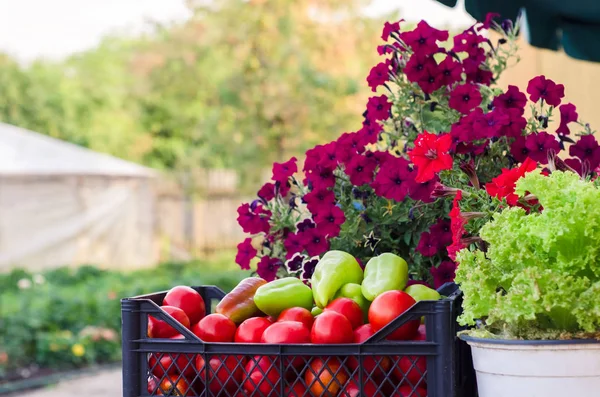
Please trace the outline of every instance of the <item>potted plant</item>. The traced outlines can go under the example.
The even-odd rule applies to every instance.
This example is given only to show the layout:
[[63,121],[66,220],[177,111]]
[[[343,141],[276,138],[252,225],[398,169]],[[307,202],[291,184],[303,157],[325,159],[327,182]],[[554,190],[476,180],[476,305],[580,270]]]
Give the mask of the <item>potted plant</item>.
[[477,327],[461,335],[471,346],[480,397],[546,397],[571,396],[590,397],[599,395],[600,383],[600,288],[600,183],[580,178],[576,173],[556,171],[547,176],[539,172],[531,172],[516,183],[515,194],[537,200],[536,209],[532,210],[517,207],[506,207],[481,228],[480,235],[484,242],[479,249],[463,249],[457,255],[458,269],[455,277],[464,294],[463,313],[458,319],[461,324]]

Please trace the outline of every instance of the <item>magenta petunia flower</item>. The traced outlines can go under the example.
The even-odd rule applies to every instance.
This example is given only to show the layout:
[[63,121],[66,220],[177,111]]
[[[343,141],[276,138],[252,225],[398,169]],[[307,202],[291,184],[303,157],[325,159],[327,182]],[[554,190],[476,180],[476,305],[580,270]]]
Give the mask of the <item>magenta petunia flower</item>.
[[436,255],[439,250],[439,244],[434,239],[432,235],[428,232],[423,232],[420,237],[419,242],[416,249],[420,254],[426,257],[430,257]]
[[361,186],[368,183],[371,183],[373,179],[373,174],[377,166],[377,161],[372,157],[367,157],[362,155],[356,154],[351,159],[346,166],[345,172],[349,177],[351,183],[355,186]]
[[273,199],[275,196],[275,184],[271,183],[265,183],[260,189],[257,194],[257,196],[265,201],[269,201]]
[[313,189],[311,192],[310,192],[303,196],[303,200],[307,205],[309,211],[314,214],[319,212],[322,208],[326,208],[335,205],[335,195],[333,191],[323,187]]
[[530,80],[527,88],[527,92],[530,96],[530,100],[533,102],[537,102],[541,99],[551,106],[558,106],[561,102],[561,100],[564,96],[564,86],[561,84],[557,84],[553,81],[549,79],[546,79],[544,75],[540,75]]
[[237,252],[235,262],[239,265],[242,270],[250,270],[250,263],[253,258],[256,257],[257,251],[252,245],[252,238],[246,238],[245,240],[237,245]]
[[500,132],[499,131],[500,136],[517,137],[521,136],[523,131],[527,124],[527,120],[522,116],[523,112],[519,109],[509,108],[511,109],[502,109],[501,107],[500,111],[508,117],[508,123],[502,126]]
[[444,261],[436,268],[435,266],[430,269],[430,272],[433,278],[434,288],[437,289],[443,285],[448,282],[454,282],[455,276],[457,266],[455,262],[451,261]]
[[569,135],[570,131],[568,127],[568,123],[574,122],[578,120],[578,115],[575,105],[569,103],[560,106],[559,111],[560,109],[560,124],[556,132],[562,135]]
[[296,253],[286,260],[285,265],[285,266],[289,273],[295,273],[301,270],[304,261],[307,257],[299,253]]
[[508,126],[510,121],[509,116],[500,110],[494,110],[483,115],[473,122],[473,126],[477,139],[481,139],[499,137],[501,129],[506,126]]
[[329,242],[324,232],[319,229],[321,228],[312,228],[308,229],[301,233],[303,245],[310,256],[320,255],[322,253],[326,252],[329,248]]
[[449,86],[461,80],[461,75],[463,71],[462,65],[451,57],[452,56],[447,56],[438,66],[440,76],[442,85]]
[[268,282],[272,281],[276,278],[278,269],[280,268],[282,264],[281,260],[277,258],[273,258],[266,256],[262,257],[257,266],[257,274],[266,281]]
[[433,179],[420,183],[415,181],[409,188],[409,195],[411,199],[425,203],[429,203],[435,201],[435,199],[432,195],[434,189],[439,180],[437,174]]
[[339,161],[345,164],[352,159],[355,155],[359,153],[363,153],[365,149],[365,145],[360,134],[357,131],[352,133],[345,133],[340,136],[337,141],[336,150],[337,150],[336,155]]
[[270,229],[269,221],[272,214],[269,210],[265,209],[260,203],[253,208],[248,203],[244,203],[237,209],[238,215],[237,219],[238,223],[242,228],[245,233],[255,234],[262,232],[268,233]]
[[306,173],[312,171],[316,169],[318,163],[322,157],[323,145],[318,145],[306,151],[304,165],[302,170]]
[[492,103],[494,108],[503,109],[516,109],[520,110],[520,114],[523,114],[527,101],[525,94],[520,91],[519,88],[513,85],[509,85],[506,92],[495,97]]
[[272,171],[274,176],[272,177],[273,181],[279,182],[283,185],[287,183],[288,179],[295,173],[298,171],[297,165],[297,161],[296,157],[292,157],[291,159],[285,162],[281,163],[274,163]]
[[369,120],[368,118],[363,121],[363,126],[357,133],[360,139],[360,142],[363,147],[366,145],[376,143],[378,140],[380,134],[383,130],[383,126],[375,120]]
[[588,163],[591,171],[595,170],[600,164],[600,146],[593,135],[584,135],[586,136],[581,136],[577,143],[569,147],[569,154],[578,158],[581,160],[582,164]]
[[286,238],[284,242],[284,246],[286,250],[286,259],[290,259],[294,254],[302,252],[304,249],[301,236],[296,233],[289,233]]
[[422,19],[414,30],[401,33],[401,39],[416,53],[420,53],[433,54],[439,50],[438,41],[444,41],[448,40],[449,35],[448,31],[443,31],[433,28]]
[[305,259],[302,265],[302,273],[301,277],[305,283],[308,283],[312,277],[312,276],[319,261],[319,257],[313,257],[311,258]]
[[437,65],[434,59],[426,54],[420,53],[416,53],[411,56],[403,70],[408,80],[415,83],[419,81],[425,74],[428,68],[436,69]]
[[315,228],[316,226],[312,219],[308,218],[305,219],[301,221],[296,224],[296,228],[298,232],[302,232],[306,230],[311,228]]
[[548,164],[548,155],[551,150],[557,153],[561,151],[560,145],[555,136],[544,132],[540,132],[538,133],[532,134],[526,137],[525,147],[529,150],[528,156],[533,160],[541,164]]
[[439,219],[436,224],[432,225],[429,230],[429,231],[434,239],[439,242],[441,246],[446,247],[452,243],[452,239],[451,222],[445,219]]
[[481,104],[482,98],[481,94],[477,88],[472,84],[463,84],[454,88],[450,94],[449,107],[458,111],[463,114],[467,114],[473,109],[477,107]]
[[389,79],[390,68],[389,66],[391,61],[387,60],[384,62],[382,62],[374,66],[371,70],[366,80],[367,80],[368,86],[373,90],[371,91],[376,92],[377,87],[384,85]]
[[427,66],[421,76],[417,82],[422,91],[427,94],[431,94],[432,93],[443,86],[442,77],[438,69],[430,66]]
[[[567,165],[575,171],[581,176],[584,176],[583,164],[582,163],[579,159],[575,158],[570,158],[565,160],[564,161],[566,165]],[[586,174],[591,170],[586,170]]]
[[392,105],[388,100],[387,96],[382,95],[375,97],[370,97],[367,104],[367,109],[368,115],[371,121],[376,120],[385,120],[390,116],[390,112]]
[[512,156],[517,162],[521,163],[525,161],[529,156],[530,151],[526,145],[526,138],[523,136],[518,136],[515,140],[511,145],[510,151]]
[[476,34],[471,30],[466,30],[461,33],[457,35],[453,38],[454,45],[452,49],[455,53],[461,52],[465,52],[470,55],[479,53],[482,49],[479,45],[486,42],[486,38],[482,36]]
[[469,82],[489,86],[493,80],[493,73],[485,68],[480,67],[468,72],[467,71],[466,81]]
[[323,145],[321,152],[321,157],[317,165],[322,168],[334,169],[338,166],[338,162],[337,153],[338,155],[337,146],[337,142],[334,141]]
[[335,186],[335,176],[332,168],[317,166],[316,169],[311,172],[306,176],[314,188],[329,188]]
[[491,25],[494,20],[495,19],[501,16],[501,14],[493,12],[488,12],[486,15],[485,19],[481,26],[477,28],[477,31],[480,31],[484,29],[489,29]]
[[378,196],[394,200],[400,202],[408,195],[409,188],[414,182],[414,178],[408,166],[409,162],[403,158],[391,158],[381,165],[380,169],[374,181],[371,185]]
[[400,31],[400,23],[404,21],[402,18],[400,21],[395,22],[391,23],[389,22],[385,22],[383,30],[381,37],[383,41],[388,41],[389,38],[392,33],[396,33]]
[[317,225],[317,228],[329,238],[337,237],[340,232],[341,226],[345,221],[345,215],[342,209],[336,206],[331,206],[317,213],[315,217],[315,221]]

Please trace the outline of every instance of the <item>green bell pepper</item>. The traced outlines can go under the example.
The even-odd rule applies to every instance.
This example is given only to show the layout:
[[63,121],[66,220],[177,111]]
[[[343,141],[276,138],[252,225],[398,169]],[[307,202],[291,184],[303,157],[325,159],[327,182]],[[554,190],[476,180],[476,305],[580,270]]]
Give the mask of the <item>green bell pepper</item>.
[[345,252],[333,250],[326,253],[319,261],[315,268],[311,281],[314,300],[317,306],[323,308],[331,301],[337,292],[344,284],[353,283],[361,283],[363,279],[363,272],[357,260],[351,255]]
[[258,288],[254,296],[254,302],[260,311],[276,319],[282,311],[288,308],[295,307],[303,307],[310,311],[313,306],[313,298],[311,289],[296,277],[288,277],[272,281]]
[[366,265],[364,273],[364,280],[362,284],[362,293],[365,298],[371,301],[383,292],[391,290],[403,290],[407,284],[408,278],[408,265],[406,261],[400,257],[391,253],[385,253],[375,257],[371,258]]
[[317,306],[316,306],[312,308],[311,313],[314,318],[323,312],[323,309]]
[[342,286],[335,295],[334,299],[342,297],[349,298],[355,301],[361,308],[363,312],[365,322],[369,323],[368,322],[368,312],[371,302],[366,299],[362,293],[362,289],[360,284],[353,283],[349,283]]

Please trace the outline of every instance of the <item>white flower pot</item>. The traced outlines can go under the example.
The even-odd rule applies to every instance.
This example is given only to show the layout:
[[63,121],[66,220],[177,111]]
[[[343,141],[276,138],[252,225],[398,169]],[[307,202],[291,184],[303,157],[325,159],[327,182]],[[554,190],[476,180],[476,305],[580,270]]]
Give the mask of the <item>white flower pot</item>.
[[479,397],[600,397],[600,343],[593,341],[527,341],[482,339],[463,336],[462,338],[471,346],[474,366],[477,378]]

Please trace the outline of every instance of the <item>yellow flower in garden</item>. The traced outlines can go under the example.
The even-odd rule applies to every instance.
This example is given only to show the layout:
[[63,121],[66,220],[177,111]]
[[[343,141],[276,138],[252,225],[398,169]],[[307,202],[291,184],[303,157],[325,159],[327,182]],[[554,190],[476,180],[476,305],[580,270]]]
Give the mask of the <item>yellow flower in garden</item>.
[[73,354],[77,357],[81,357],[85,354],[85,350],[84,346],[78,343],[76,344],[74,344],[71,349]]

